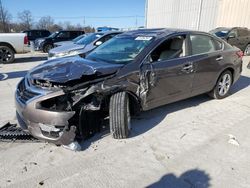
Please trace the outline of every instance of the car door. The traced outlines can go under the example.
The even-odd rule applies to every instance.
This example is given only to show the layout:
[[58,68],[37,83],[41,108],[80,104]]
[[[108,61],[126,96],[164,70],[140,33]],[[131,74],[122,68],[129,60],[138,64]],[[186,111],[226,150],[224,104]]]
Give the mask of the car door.
[[240,49],[243,51],[245,51],[245,49],[249,42],[249,38],[250,39],[248,35],[248,29],[246,28],[242,28],[240,29],[239,30],[239,37]]
[[59,33],[54,39],[53,42],[57,42],[70,40],[70,31],[62,31],[60,32]]
[[248,43],[248,30],[247,30],[243,28],[238,28],[240,29],[234,29],[229,33],[227,42],[233,46],[235,46],[239,48],[243,51],[244,51]]
[[227,42],[233,46],[235,46],[239,48],[240,48],[240,43],[238,30],[236,29],[232,29],[229,33],[228,35]]
[[191,93],[192,82],[193,78],[193,67],[192,63],[187,55],[188,46],[185,34],[180,36],[174,36],[165,40],[159,45],[155,48],[149,56],[149,60],[143,64],[140,78],[140,82],[144,89],[148,90],[146,96],[142,96],[142,98],[146,98],[144,101],[144,108],[149,109],[189,97]]
[[219,41],[213,37],[205,34],[191,34],[189,38],[190,39],[191,53],[191,61],[193,62],[194,74],[195,72],[192,87],[192,96],[207,92],[213,89],[214,86],[217,79],[218,74],[221,70],[221,65],[220,65],[223,60],[223,52],[222,54],[223,43]]

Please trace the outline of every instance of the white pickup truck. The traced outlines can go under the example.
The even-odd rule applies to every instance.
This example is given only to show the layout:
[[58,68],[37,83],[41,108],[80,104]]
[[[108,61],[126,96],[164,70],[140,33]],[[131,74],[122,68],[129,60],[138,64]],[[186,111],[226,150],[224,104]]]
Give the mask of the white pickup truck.
[[14,61],[16,52],[17,53],[25,53],[30,51],[29,42],[27,37],[25,33],[1,33],[0,36],[0,63],[10,63]]

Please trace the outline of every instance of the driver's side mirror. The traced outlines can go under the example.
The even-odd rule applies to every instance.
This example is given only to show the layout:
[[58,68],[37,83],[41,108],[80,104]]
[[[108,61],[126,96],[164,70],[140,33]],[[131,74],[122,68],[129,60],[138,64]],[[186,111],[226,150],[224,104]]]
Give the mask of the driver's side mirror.
[[235,33],[231,33],[228,35],[228,39],[232,38],[236,38],[236,34]]
[[98,41],[94,44],[97,46],[100,46],[103,42],[102,41]]

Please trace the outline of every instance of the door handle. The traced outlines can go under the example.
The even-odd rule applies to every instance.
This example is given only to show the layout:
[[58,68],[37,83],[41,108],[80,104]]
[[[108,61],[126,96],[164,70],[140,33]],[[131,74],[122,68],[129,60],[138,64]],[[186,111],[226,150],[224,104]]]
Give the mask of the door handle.
[[188,65],[186,66],[185,67],[184,65],[183,70],[188,70],[194,67],[192,66],[194,65]]
[[216,58],[216,61],[220,61],[223,60],[223,56],[220,56]]
[[189,64],[185,64],[182,68],[183,71],[189,72],[193,72],[193,64],[191,63],[187,63]]

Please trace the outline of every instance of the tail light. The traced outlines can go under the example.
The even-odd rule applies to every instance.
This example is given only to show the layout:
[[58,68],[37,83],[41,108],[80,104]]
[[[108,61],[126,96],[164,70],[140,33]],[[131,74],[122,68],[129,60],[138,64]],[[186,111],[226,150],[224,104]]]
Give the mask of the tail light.
[[26,35],[24,38],[24,43],[26,46],[29,42],[28,37]]
[[241,51],[237,51],[236,53],[238,57],[242,59],[244,55],[244,53],[240,50]]

